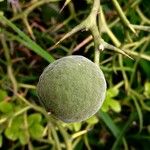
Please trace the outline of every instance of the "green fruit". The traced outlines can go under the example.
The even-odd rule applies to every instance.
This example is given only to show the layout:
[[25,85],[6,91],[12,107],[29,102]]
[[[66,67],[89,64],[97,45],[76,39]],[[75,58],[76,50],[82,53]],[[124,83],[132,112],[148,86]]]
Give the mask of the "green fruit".
[[37,90],[40,101],[47,111],[51,112],[55,117],[65,122],[79,122],[87,119],[96,113],[99,109],[103,102],[105,98],[106,90],[106,82],[103,73],[98,66],[91,61],[86,58],[82,56],[75,55],[71,56],[64,57],[55,61],[49,65],[45,69],[40,77],[37,87]]

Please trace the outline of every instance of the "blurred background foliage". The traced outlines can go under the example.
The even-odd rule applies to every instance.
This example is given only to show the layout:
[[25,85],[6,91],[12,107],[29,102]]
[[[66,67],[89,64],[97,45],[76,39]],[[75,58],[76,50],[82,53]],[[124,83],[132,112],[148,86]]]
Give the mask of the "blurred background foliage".
[[[8,0],[0,0],[0,149],[5,150],[45,150],[52,149],[83,150],[83,149],[92,150],[99,149],[104,150],[115,149],[134,150],[149,150],[150,148],[150,52],[150,37],[149,33],[150,29],[150,0],[118,0],[120,6],[122,11],[130,23],[126,25],[121,19],[113,3],[115,0],[101,0],[101,8],[103,9],[104,19],[103,23],[98,21],[102,37],[105,41],[122,49],[134,59],[132,60],[122,55],[106,49],[101,53],[100,62],[100,66],[105,75],[108,89],[106,99],[101,109],[97,114],[84,122],[67,124],[59,121],[47,114],[44,109],[38,106],[38,98],[36,92],[36,86],[39,77],[43,70],[48,64],[56,59],[69,55],[82,55],[94,61],[94,53],[95,49],[93,45],[91,34],[89,31],[82,31],[77,33],[61,43],[54,47],[54,44],[63,37],[63,36],[87,17],[92,7],[93,0]],[[136,33],[134,33],[129,29],[128,25],[135,29]]]

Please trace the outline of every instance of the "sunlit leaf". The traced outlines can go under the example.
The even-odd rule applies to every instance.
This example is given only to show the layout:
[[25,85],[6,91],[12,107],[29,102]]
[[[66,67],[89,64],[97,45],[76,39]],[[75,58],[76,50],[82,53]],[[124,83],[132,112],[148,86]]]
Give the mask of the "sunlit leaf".
[[102,106],[101,110],[105,112],[109,111],[109,109],[111,109],[116,112],[120,112],[121,110],[121,105],[118,100],[117,100],[112,97],[116,97],[119,93],[119,92],[118,88],[112,88],[108,89],[108,90],[106,94],[106,98]]
[[76,132],[80,130],[82,125],[81,123],[74,123],[72,124],[73,126],[75,132],[76,130]]
[[44,128],[40,123],[42,119],[42,118],[41,114],[37,113],[33,113],[35,114],[31,114],[28,118],[28,124],[29,132],[32,138],[37,139],[37,138],[41,138],[43,136]]
[[111,99],[110,103],[111,103],[110,107],[112,107],[110,108],[116,112],[120,112],[121,111],[121,107],[120,103],[116,100],[115,99]]
[[5,101],[1,101],[3,102],[0,102],[0,112],[4,113],[8,113],[13,111],[13,105],[9,102]]
[[28,118],[28,123],[30,127],[32,124],[39,123],[42,119],[42,118],[41,114],[37,113],[33,113],[35,114],[31,114]]
[[5,136],[9,139],[14,141],[18,139],[19,137],[19,133],[22,129],[23,131],[23,125],[24,127],[23,122],[23,116],[17,116],[19,117],[15,117],[12,121],[10,125],[9,127],[8,125],[8,129],[7,127],[5,131]]
[[99,120],[98,119],[95,115],[86,120],[87,123],[91,125],[93,125],[97,123],[98,123]]
[[30,125],[29,132],[32,138],[37,139],[42,137],[43,136],[44,128],[43,126],[38,123],[35,124],[34,123],[31,127]]
[[24,145],[28,143],[28,139],[29,140],[26,132],[28,132],[27,130],[25,133],[25,130],[23,130],[19,132],[19,140],[22,145]]
[[110,98],[117,96],[119,94],[119,90],[116,88],[111,88],[107,90],[107,97]]
[[7,96],[7,92],[1,89],[0,90],[0,101],[4,100]]

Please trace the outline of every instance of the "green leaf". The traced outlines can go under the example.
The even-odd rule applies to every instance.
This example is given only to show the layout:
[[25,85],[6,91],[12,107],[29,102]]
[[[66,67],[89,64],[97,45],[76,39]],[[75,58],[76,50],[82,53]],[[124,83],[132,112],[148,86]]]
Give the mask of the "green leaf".
[[9,139],[13,141],[18,140],[19,140],[22,145],[23,145],[27,144],[29,139],[28,134],[27,132],[29,131],[25,129],[24,120],[23,116],[21,115],[22,116],[18,116],[13,119],[11,123],[10,121],[8,128],[6,128],[5,132],[5,136]]
[[99,121],[97,117],[98,116],[93,115],[95,116],[93,116],[86,120],[87,123],[91,125],[94,125],[98,123]]
[[74,123],[72,124],[73,126],[75,132],[76,130],[76,132],[80,130],[82,125],[81,123]]
[[28,125],[31,126],[34,124],[41,122],[42,118],[41,114],[39,113],[33,113],[35,114],[31,114],[28,118]]
[[118,95],[119,93],[119,92],[118,88],[111,88],[107,90],[107,96],[108,98],[112,98]]
[[40,138],[43,136],[44,128],[40,123],[42,119],[42,115],[39,113],[33,113],[35,114],[31,114],[28,118],[29,134],[30,132],[31,137],[35,139]]
[[116,138],[118,138],[116,137],[120,134],[120,130],[119,129],[111,118],[108,114],[108,113],[100,111],[98,114],[100,117],[100,119],[102,119],[106,125],[110,130]]
[[18,132],[15,133],[16,130],[11,128],[7,128],[5,131],[5,136],[9,139],[13,141],[17,140],[18,136]]
[[32,138],[36,139],[41,138],[43,137],[44,127],[38,123],[34,124],[33,125],[29,127],[29,132]]
[[7,92],[1,89],[0,90],[0,101],[3,101],[7,96]]
[[104,112],[108,112],[109,110],[109,106],[106,100],[106,98],[101,108],[102,111]]
[[137,115],[138,116],[136,112],[132,112],[130,115],[128,120],[125,124],[123,128],[120,132],[118,136],[117,137],[117,138],[112,147],[112,150],[115,150],[119,148],[120,149],[119,147],[122,142],[123,137],[127,131],[129,127],[132,123],[133,121],[137,119]]
[[9,113],[13,111],[13,105],[9,102],[5,101],[1,101],[3,102],[0,102],[0,112],[5,113]]
[[5,132],[5,136],[9,139],[14,141],[18,139],[19,137],[19,131],[20,133],[23,129],[24,124],[23,123],[23,116],[18,116],[14,118],[11,123],[6,129]]
[[121,105],[117,100],[109,98],[106,97],[106,98],[101,108],[101,110],[105,112],[109,111],[109,109],[111,109],[116,112],[119,113],[121,110]]
[[110,99],[110,106],[113,111],[114,109],[114,111],[119,113],[121,111],[121,107],[120,103],[116,100],[112,99]]
[[101,110],[105,112],[109,111],[110,107],[113,111],[117,112],[120,112],[121,110],[121,106],[119,102],[120,101],[118,101],[112,98],[115,97],[119,94],[119,89],[115,87],[113,88],[108,89],[106,94],[106,98],[103,104],[101,109],[103,109]]
[[[22,145],[24,145],[28,143],[29,139],[26,132],[24,131],[26,130],[23,130],[19,132],[19,140]],[[28,131],[27,130],[27,132],[28,132]]]

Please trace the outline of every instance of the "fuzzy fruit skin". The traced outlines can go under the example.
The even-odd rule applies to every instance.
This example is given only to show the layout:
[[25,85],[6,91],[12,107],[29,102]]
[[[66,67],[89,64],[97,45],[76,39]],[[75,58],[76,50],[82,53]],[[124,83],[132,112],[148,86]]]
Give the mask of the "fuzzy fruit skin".
[[47,111],[49,111],[57,118],[65,122],[80,122],[87,119],[93,115],[98,111],[102,104],[105,98],[106,90],[106,82],[103,73],[98,66],[88,59],[82,56],[76,55],[67,56],[57,60],[47,66],[41,75],[37,87],[37,91],[40,101]]

